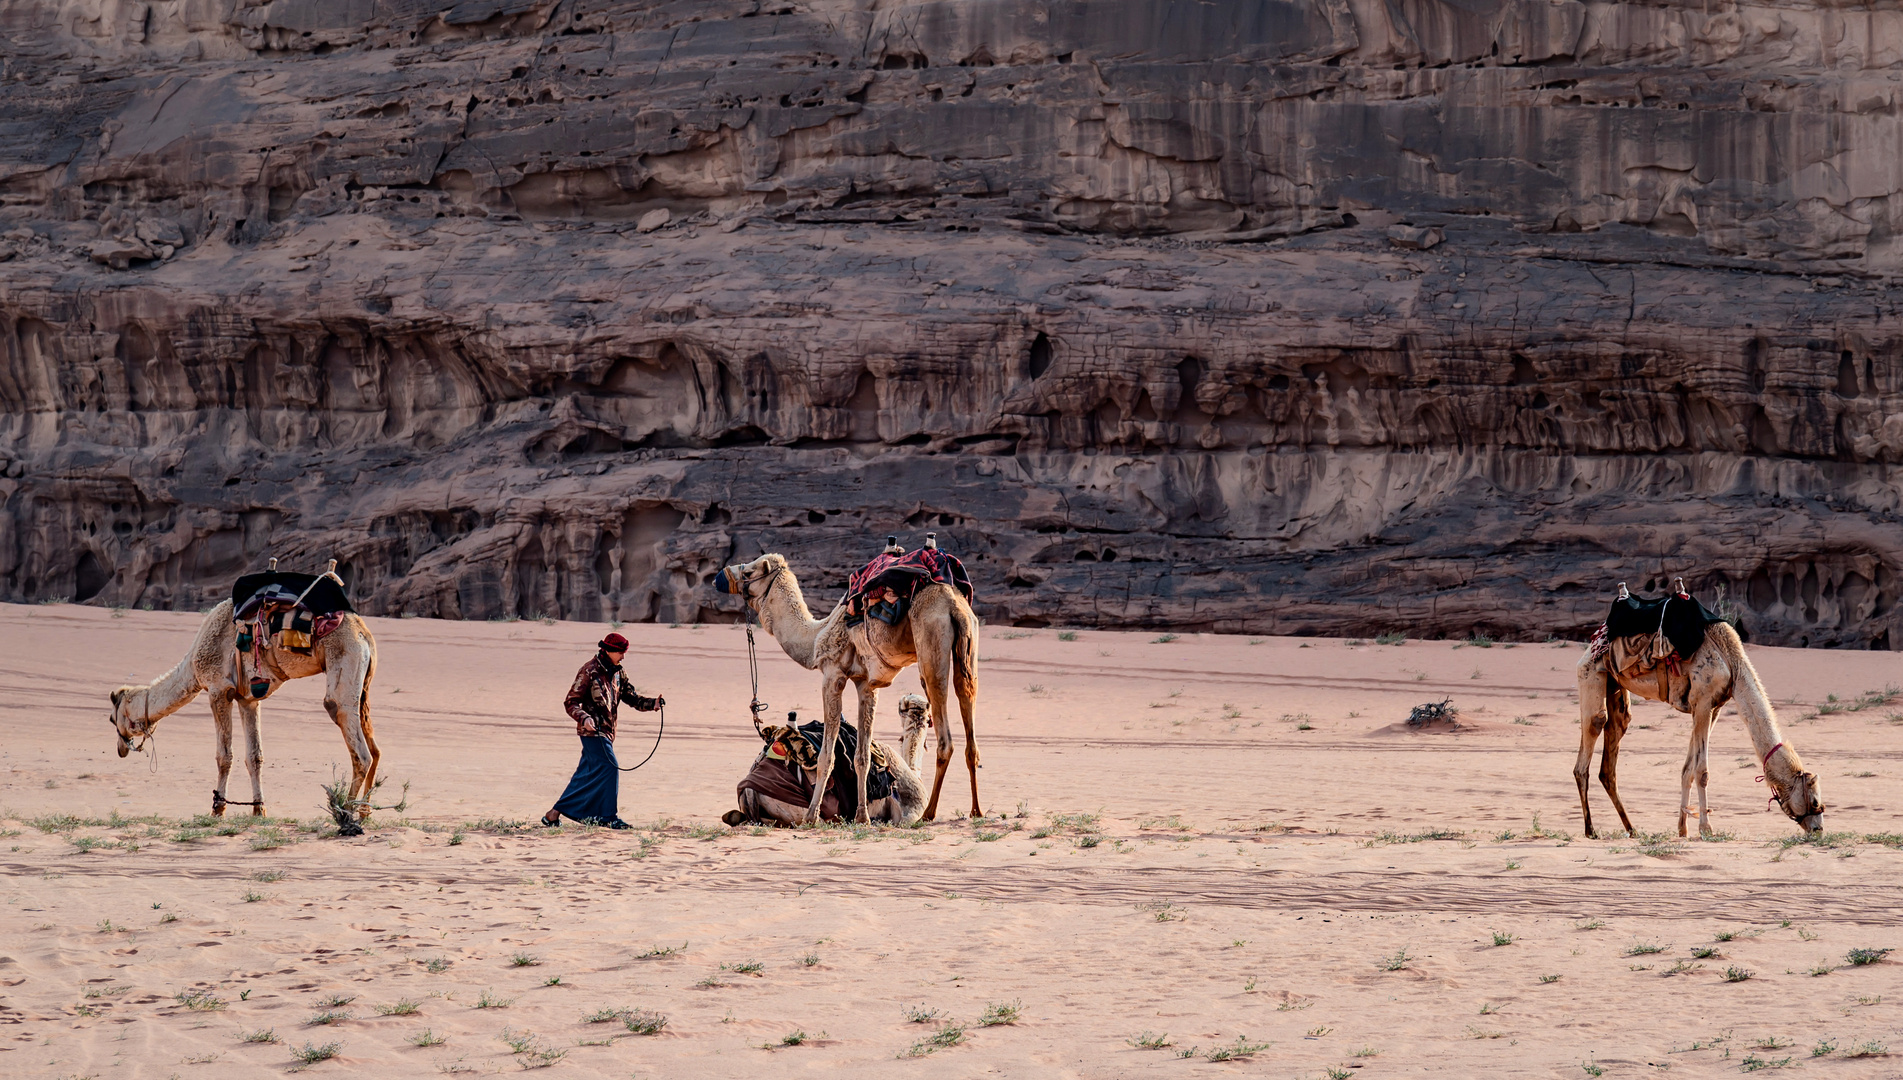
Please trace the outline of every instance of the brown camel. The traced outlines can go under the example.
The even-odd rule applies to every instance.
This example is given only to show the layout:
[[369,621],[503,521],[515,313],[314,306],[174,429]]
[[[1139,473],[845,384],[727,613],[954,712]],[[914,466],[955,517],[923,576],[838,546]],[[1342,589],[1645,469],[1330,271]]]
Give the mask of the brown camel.
[[1692,732],[1682,770],[1678,836],[1687,836],[1688,798],[1694,780],[1698,790],[1698,818],[1701,837],[1711,835],[1706,798],[1709,732],[1718,712],[1728,702],[1735,700],[1768,784],[1785,813],[1809,833],[1821,833],[1823,810],[1817,775],[1805,770],[1802,760],[1780,730],[1772,704],[1734,628],[1721,622],[1708,625],[1704,641],[1687,661],[1668,666],[1651,658],[1652,634],[1614,638],[1601,653],[1590,649],[1577,666],[1581,713],[1581,741],[1574,771],[1587,837],[1596,837],[1588,801],[1590,761],[1595,742],[1605,733],[1600,779],[1628,835],[1637,835],[1616,791],[1617,748],[1631,721],[1630,694],[1666,703],[1693,716]]
[[921,818],[934,821],[941,789],[952,755],[948,710],[949,698],[956,694],[965,727],[967,764],[972,788],[972,817],[982,816],[978,793],[979,753],[975,743],[974,706],[977,693],[976,654],[979,622],[959,591],[943,584],[931,584],[916,592],[900,625],[894,627],[872,617],[848,629],[843,603],[822,620],[813,618],[798,583],[782,555],[773,553],[723,569],[716,580],[720,591],[743,595],[767,631],[800,666],[823,671],[822,698],[825,728],[813,798],[805,823],[816,823],[829,779],[846,681],[855,683],[859,703],[858,742],[854,759],[858,783],[858,822],[867,824],[866,782],[878,690],[888,686],[906,666],[918,664],[937,739],[937,767],[931,796]]
[[265,815],[261,786],[260,703],[286,681],[324,673],[327,678],[324,706],[342,733],[352,762],[351,798],[361,800],[360,818],[366,815],[379,757],[369,713],[368,691],[376,666],[376,643],[369,629],[359,616],[346,612],[337,628],[314,643],[309,656],[259,641],[252,656],[261,656],[270,689],[253,698],[248,683],[255,663],[247,658],[247,673],[236,670],[236,628],[232,616],[232,602],[226,599],[206,614],[189,653],[168,674],[145,686],[121,686],[110,693],[120,758],[150,737],[158,721],[208,691],[216,729],[218,775],[211,812],[222,816],[232,756],[231,708],[235,703],[243,718],[255,816]]

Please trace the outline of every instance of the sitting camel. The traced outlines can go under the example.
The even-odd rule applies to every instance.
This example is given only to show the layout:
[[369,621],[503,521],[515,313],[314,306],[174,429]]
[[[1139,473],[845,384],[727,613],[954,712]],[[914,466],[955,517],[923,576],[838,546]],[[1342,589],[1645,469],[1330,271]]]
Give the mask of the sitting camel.
[[[917,822],[925,804],[922,775],[924,735],[929,704],[925,698],[907,693],[898,702],[903,728],[898,754],[883,744],[874,744],[874,760],[883,760],[891,778],[891,795],[873,801],[868,813],[869,820],[907,827]],[[762,822],[795,827],[805,819],[807,805],[775,797],[770,791],[797,798],[799,785],[808,775],[769,757],[770,748],[763,750],[754,767],[736,788],[740,808],[726,812],[722,821],[731,826]]]
[[934,583],[921,588],[912,599],[904,619],[896,627],[872,617],[848,629],[842,603],[823,619],[814,619],[783,555],[768,553],[752,561],[724,568],[715,581],[720,591],[742,595],[759,616],[761,625],[797,664],[823,672],[822,699],[825,728],[812,804],[808,808],[805,823],[816,823],[830,777],[846,681],[851,680],[857,688],[859,712],[855,765],[858,778],[858,822],[867,824],[866,782],[878,690],[889,685],[906,666],[918,664],[937,739],[937,768],[931,796],[920,820],[934,821],[941,788],[952,756],[947,699],[957,695],[966,734],[966,760],[972,788],[972,817],[981,816],[977,775],[979,756],[974,733],[978,620],[963,596],[953,587]]
[[1710,836],[1706,794],[1708,776],[1707,755],[1711,726],[1720,708],[1735,699],[1773,795],[1787,815],[1809,833],[1821,833],[1824,809],[1816,775],[1805,770],[1801,758],[1781,733],[1772,704],[1734,629],[1725,622],[1713,622],[1705,628],[1705,637],[1687,661],[1668,665],[1652,658],[1653,635],[1618,636],[1599,649],[1590,649],[1577,666],[1581,713],[1581,741],[1574,771],[1587,837],[1596,837],[1588,801],[1590,756],[1601,732],[1606,736],[1599,776],[1628,835],[1636,834],[1615,788],[1618,746],[1631,721],[1630,694],[1665,703],[1695,718],[1682,771],[1678,836],[1687,836],[1688,798],[1694,780],[1698,789],[1698,815],[1700,836]]
[[206,615],[189,652],[170,673],[145,686],[121,686],[110,693],[120,758],[127,756],[136,737],[142,747],[160,721],[208,690],[216,729],[218,774],[211,811],[222,817],[232,756],[231,705],[236,704],[243,717],[255,816],[266,815],[260,784],[261,752],[259,726],[261,701],[285,681],[325,672],[327,679],[324,706],[341,731],[352,762],[351,798],[363,800],[359,817],[366,816],[379,758],[369,713],[368,689],[376,667],[376,642],[364,621],[353,613],[344,613],[336,629],[315,641],[308,656],[258,640],[250,656],[259,657],[270,687],[256,697],[235,664],[237,631],[230,600],[222,601]]

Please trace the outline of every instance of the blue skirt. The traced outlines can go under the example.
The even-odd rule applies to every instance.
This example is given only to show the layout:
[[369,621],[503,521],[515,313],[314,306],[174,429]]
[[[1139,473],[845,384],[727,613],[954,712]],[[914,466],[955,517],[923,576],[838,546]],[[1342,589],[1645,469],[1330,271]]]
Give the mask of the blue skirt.
[[575,772],[567,788],[554,807],[560,814],[578,822],[605,825],[618,821],[618,776],[617,761],[611,741],[598,736],[583,736],[581,740],[582,754]]

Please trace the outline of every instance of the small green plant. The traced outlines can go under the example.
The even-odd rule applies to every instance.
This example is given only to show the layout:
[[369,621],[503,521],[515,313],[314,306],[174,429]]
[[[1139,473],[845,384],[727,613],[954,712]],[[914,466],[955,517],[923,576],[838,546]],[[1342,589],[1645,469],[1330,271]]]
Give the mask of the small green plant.
[[977,1022],[978,1026],[985,1027],[1007,1025],[1015,1025],[1018,1021],[1021,1010],[1021,1001],[989,1003]]
[[1720,950],[1715,946],[1697,946],[1690,950],[1692,957],[1700,959],[1706,959],[1721,958]]
[[814,1037],[809,1035],[803,1029],[797,1029],[781,1037],[779,1046],[800,1046]]
[[375,1006],[375,1010],[379,1016],[390,1016],[394,1015],[403,1016],[414,1015],[420,1012],[420,1006],[418,1002],[405,998],[393,1004]]
[[485,989],[480,996],[474,1007],[480,1009],[498,1009],[510,1007],[513,1003],[514,998],[499,998],[494,996],[489,989]]
[[1582,931],[1587,931],[1603,929],[1607,925],[1603,920],[1595,919],[1591,919],[1574,923],[1576,929]]
[[1505,869],[1510,871],[1521,868],[1521,863],[1517,860],[1509,860],[1505,865]]
[[1324,1069],[1324,1074],[1327,1080],[1348,1080],[1353,1075],[1348,1069],[1337,1066],[1329,1066]]
[[251,875],[251,880],[262,883],[272,883],[283,880],[287,872],[279,870],[257,872]]
[[307,1019],[307,1024],[313,1026],[325,1026],[352,1019],[353,1015],[346,1011],[334,1009],[324,1009],[313,1014]]
[[1204,1053],[1205,1059],[1214,1062],[1246,1059],[1270,1047],[1272,1043],[1251,1043],[1245,1037],[1239,1036],[1234,1044],[1213,1049]]
[[735,964],[722,964],[719,969],[737,974],[758,975],[763,971],[764,964],[756,960],[750,960]]
[[636,955],[635,959],[642,960],[663,959],[675,956],[686,949],[688,943],[684,942],[681,946],[656,946]]
[[318,1046],[307,1042],[303,1047],[292,1051],[294,1057],[303,1064],[309,1065],[336,1057],[342,1050],[342,1042],[332,1042]]
[[1790,1067],[1793,1060],[1790,1056],[1779,1059],[1764,1059],[1748,1053],[1739,1063],[1740,1072],[1752,1072],[1767,1069],[1777,1069]]
[[1602,1076],[1604,1072],[1604,1068],[1596,1064],[1596,1062],[1589,1061],[1581,1064],[1581,1067],[1588,1076],[1597,1077]]
[[249,1043],[274,1044],[281,1041],[275,1034],[274,1028],[267,1028],[253,1031],[242,1035],[242,1042]]
[[1869,1040],[1846,1051],[1845,1056],[1851,1058],[1880,1057],[1888,1055],[1887,1045],[1875,1040]]
[[1512,945],[1515,939],[1512,934],[1495,930],[1492,934],[1493,945],[1497,947],[1500,946]]
[[1811,1051],[1811,1057],[1815,1058],[1827,1056],[1837,1050],[1837,1043],[1831,1039],[1824,1039],[1815,1044]]
[[208,989],[193,989],[177,992],[174,996],[177,1003],[192,1011],[219,1011],[227,1008],[227,1002],[217,997]]
[[1057,634],[1057,640],[1064,642],[1073,642],[1078,640],[1078,634],[1074,631],[1065,630],[1061,631]]
[[924,1024],[937,1022],[945,1017],[942,1010],[921,1006],[909,1007],[903,1011],[906,1022]]
[[330,995],[320,1001],[320,1004],[329,1008],[335,1008],[342,1007],[354,1002],[355,996],[335,995]]
[[1137,1036],[1127,1040],[1128,1044],[1138,1049],[1151,1050],[1161,1050],[1174,1045],[1166,1033],[1158,1034],[1146,1030]]
[[1661,953],[1667,950],[1670,946],[1649,942],[1634,942],[1623,954],[1630,957]]
[[1877,949],[1868,949],[1861,948],[1850,950],[1846,955],[1846,961],[1851,966],[1864,966],[1879,963],[1893,950],[1889,948]]
[[1558,982],[1562,978],[1562,974],[1544,974],[1539,976],[1539,982],[1543,985]]
[[1378,635],[1374,640],[1377,645],[1396,646],[1404,644],[1407,639],[1404,633],[1397,631],[1391,631]]
[[1496,641],[1488,635],[1475,632],[1464,642],[1466,646],[1482,648],[1492,648]]
[[912,1057],[922,1057],[963,1043],[967,1029],[966,1026],[947,1022],[929,1036],[914,1043],[903,1056]]
[[426,971],[432,974],[440,974],[448,970],[451,965],[451,961],[440,957],[435,957],[425,962],[425,967]]
[[245,903],[258,903],[268,898],[263,894],[254,890],[248,890],[241,896],[241,900]]
[[799,963],[805,967],[813,967],[818,965],[821,961],[821,957],[815,952],[809,952],[799,958]]
[[1165,644],[1173,642],[1179,639],[1179,635],[1172,633],[1165,633],[1153,639],[1151,643],[1161,644]]
[[1321,1038],[1331,1033],[1334,1029],[1328,1026],[1319,1026],[1309,1029],[1306,1033],[1306,1038]]
[[1378,959],[1376,963],[1377,968],[1384,971],[1396,971],[1405,969],[1412,958],[1407,954],[1404,947],[1391,955]]
[[442,1045],[447,1041],[446,1037],[437,1035],[430,1029],[425,1029],[412,1037],[407,1041],[414,1046],[425,1048]]
[[613,1007],[608,1007],[584,1015],[583,1022],[590,1024],[610,1022],[620,1020],[627,1010]]
[[640,1036],[657,1035],[666,1028],[669,1022],[665,1015],[655,1011],[638,1009],[628,1011],[622,1018],[625,1027],[630,1033]]
[[511,966],[518,967],[539,966],[540,962],[539,958],[530,954],[519,952],[511,956]]
[[1724,976],[1726,982],[1739,982],[1746,981],[1754,977],[1755,972],[1736,966],[1731,966],[1726,969]]

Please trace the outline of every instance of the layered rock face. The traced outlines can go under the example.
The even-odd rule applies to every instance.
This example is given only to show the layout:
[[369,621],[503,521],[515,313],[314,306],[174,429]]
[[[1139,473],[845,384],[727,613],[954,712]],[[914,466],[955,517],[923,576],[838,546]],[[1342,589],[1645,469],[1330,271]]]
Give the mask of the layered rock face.
[[204,605],[272,554],[301,569],[338,557],[362,611],[457,618],[734,619],[708,580],[727,561],[783,550],[822,603],[890,532],[962,555],[991,621],[1296,633],[1582,634],[1598,623],[1618,581],[1654,591],[1679,574],[1710,604],[1722,596],[1759,642],[1887,648],[1901,644],[1903,355],[1891,282],[1903,263],[1903,13],[1882,5],[1690,5],[1483,0],[590,2],[571,0],[0,0],[0,598],[172,607]]

